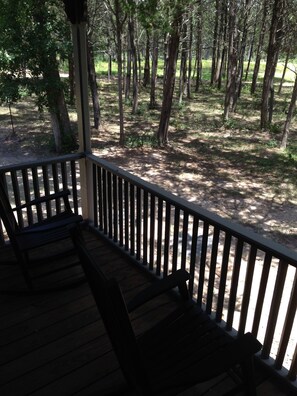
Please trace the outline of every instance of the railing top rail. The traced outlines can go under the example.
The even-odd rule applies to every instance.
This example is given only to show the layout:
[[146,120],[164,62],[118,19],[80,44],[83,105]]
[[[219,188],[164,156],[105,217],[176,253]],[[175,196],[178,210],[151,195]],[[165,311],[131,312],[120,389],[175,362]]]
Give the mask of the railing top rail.
[[274,256],[297,267],[297,252],[291,250],[280,244],[262,236],[253,231],[250,230],[246,227],[224,218],[201,207],[196,204],[189,202],[184,199],[164,190],[164,189],[142,179],[126,171],[111,163],[92,154],[88,154],[87,158],[96,164],[113,173],[136,186],[141,188],[171,204],[176,206],[194,216],[198,216],[201,220],[206,221],[210,224],[219,227],[222,231],[233,234],[233,236],[241,239],[247,243],[255,245],[260,251],[269,252]]
[[83,153],[76,153],[74,154],[69,154],[57,157],[50,157],[43,160],[34,161],[30,161],[12,165],[0,166],[0,174],[1,174],[12,171],[16,171],[33,167],[43,166],[45,165],[63,162],[65,162],[82,158],[85,156]]

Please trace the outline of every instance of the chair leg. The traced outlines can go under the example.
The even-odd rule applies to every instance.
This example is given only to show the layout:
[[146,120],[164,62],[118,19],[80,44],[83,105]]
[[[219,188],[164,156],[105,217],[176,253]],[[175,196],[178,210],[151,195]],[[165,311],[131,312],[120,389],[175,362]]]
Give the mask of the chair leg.
[[254,361],[254,357],[252,356],[241,363],[242,372],[244,385],[245,395],[248,396],[256,396],[257,394],[255,378]]

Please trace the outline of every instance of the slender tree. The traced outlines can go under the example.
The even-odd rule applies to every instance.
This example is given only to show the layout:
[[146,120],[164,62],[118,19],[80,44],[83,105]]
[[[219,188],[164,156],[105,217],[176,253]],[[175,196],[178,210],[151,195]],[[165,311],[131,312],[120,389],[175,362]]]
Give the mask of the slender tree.
[[[41,109],[45,107],[49,110],[56,151],[61,152],[64,148],[71,151],[75,146],[75,139],[70,122],[64,94],[64,85],[60,79],[58,55],[62,58],[66,59],[68,55],[67,37],[69,37],[69,27],[66,22],[66,18],[63,12],[62,2],[43,0],[31,0],[11,2],[7,0],[0,0],[1,11],[0,23],[3,27],[0,39],[0,47],[8,53],[10,59],[5,70],[1,68],[3,73],[11,75],[20,84],[36,95],[37,106]],[[25,75],[24,70],[28,71],[29,79]],[[64,36],[64,41],[58,39]]]
[[180,70],[179,87],[179,104],[181,104],[185,93],[185,89],[187,88],[187,66],[188,50],[187,29],[188,17],[185,12],[182,25],[181,40]]
[[[97,78],[96,73],[95,66],[94,45],[95,47],[94,31],[96,24],[97,20],[96,16],[98,16],[99,11],[97,3],[90,4],[89,0],[89,6],[87,9],[88,35],[87,33],[87,53],[88,75],[89,85],[91,93],[93,109],[94,128],[98,130],[100,121],[100,106],[98,90]],[[92,6],[90,9],[90,5]]]
[[262,18],[260,34],[256,53],[255,66],[254,66],[252,82],[251,87],[251,94],[254,94],[256,89],[258,74],[259,72],[261,59],[266,30],[267,18],[268,11],[269,7],[269,0],[264,0],[263,5],[262,14]]
[[237,7],[236,0],[230,0],[229,7],[229,37],[228,60],[228,74],[227,79],[225,99],[224,110],[224,119],[228,121],[229,113],[234,111],[235,102],[236,86],[237,66],[238,52],[237,39],[238,41],[237,20],[236,16],[237,12]]
[[123,39],[123,31],[125,22],[127,18],[127,14],[124,9],[121,0],[107,0],[107,4],[111,13],[111,17],[110,19],[116,33],[116,40],[117,56],[118,74],[117,78],[118,84],[118,95],[119,113],[120,135],[120,145],[124,145],[125,138],[124,123],[123,95]]
[[287,52],[284,65],[282,76],[280,81],[278,90],[278,94],[281,94],[282,87],[284,82],[285,76],[287,70],[288,64],[290,57],[290,47],[289,49],[288,47]]
[[183,14],[185,5],[182,0],[177,0],[175,6],[173,10],[172,22],[170,31],[168,35],[168,59],[166,65],[166,73],[164,77],[165,82],[164,83],[163,99],[160,119],[158,131],[158,140],[160,145],[167,144],[168,142],[168,134],[169,122],[171,113],[173,96],[175,83],[175,79],[176,65],[179,46],[182,21]]
[[145,56],[144,72],[143,77],[143,86],[145,87],[149,85],[150,81],[150,49],[151,51],[150,44],[150,34],[149,29],[146,29],[146,37]]
[[286,149],[287,146],[289,133],[291,124],[296,106],[297,94],[297,73],[295,73],[295,81],[292,94],[291,100],[287,114],[287,115],[283,130],[280,148],[285,149]]
[[197,22],[196,31],[196,67],[195,69],[196,73],[195,92],[198,92],[202,82],[202,14],[201,5],[202,1],[198,0],[196,6],[196,24]]
[[151,77],[150,98],[150,102],[149,107],[152,109],[156,108],[156,87],[157,77],[158,61],[159,47],[158,40],[159,36],[157,31],[155,28],[153,31],[152,53],[152,59],[151,64],[152,62],[151,73]]
[[286,10],[286,0],[275,0],[273,8],[271,24],[270,29],[270,35],[268,48],[267,53],[266,66],[264,78],[262,94],[261,113],[261,120],[260,124],[261,128],[266,128],[271,122],[272,118],[273,100],[274,92],[273,81],[274,77],[279,53],[281,46],[283,35],[283,28],[284,18]]

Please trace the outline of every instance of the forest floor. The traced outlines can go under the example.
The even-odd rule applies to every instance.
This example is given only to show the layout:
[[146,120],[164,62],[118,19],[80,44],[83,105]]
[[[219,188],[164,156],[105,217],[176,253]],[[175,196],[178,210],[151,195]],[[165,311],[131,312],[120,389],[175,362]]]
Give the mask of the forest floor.
[[[118,143],[119,136],[117,104],[114,98],[115,83],[102,82],[100,87],[101,101],[101,123],[99,131],[92,129],[92,145],[94,153],[135,174],[213,212],[242,224],[296,251],[297,229],[297,124],[293,122],[289,143],[289,150],[283,152],[278,147],[287,103],[279,98],[276,102],[276,115],[274,124],[269,132],[259,130],[259,108],[260,98],[256,96],[252,97],[243,93],[237,111],[227,123],[222,121],[222,94],[205,86],[201,93],[193,95],[193,99],[185,100],[183,104],[174,106],[170,125],[168,146],[161,148],[157,147],[155,137],[160,109],[148,110],[147,95],[142,98],[136,115],[131,115],[131,106],[125,105],[126,146],[121,148]],[[52,140],[49,118],[46,113],[40,115],[35,107],[32,99],[26,99],[11,107],[16,136],[11,138],[11,125],[8,107],[0,107],[0,166],[53,156],[48,146]],[[75,123],[75,112],[70,112],[71,118]]]

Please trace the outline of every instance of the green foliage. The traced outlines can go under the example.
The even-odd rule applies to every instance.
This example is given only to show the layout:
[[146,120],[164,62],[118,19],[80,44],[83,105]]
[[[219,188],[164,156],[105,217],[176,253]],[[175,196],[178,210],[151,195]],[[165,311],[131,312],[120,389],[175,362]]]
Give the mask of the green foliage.
[[269,131],[273,134],[280,134],[281,132],[281,126],[279,124],[273,123],[274,124],[270,124],[268,130],[269,128]]
[[224,125],[226,129],[234,129],[238,128],[238,124],[235,119],[229,118],[228,120],[224,120]]
[[157,147],[158,145],[158,141],[155,135],[156,134],[143,134],[139,135],[131,134],[126,136],[125,141],[125,146],[129,147],[130,148],[138,148],[146,146],[151,147]]
[[11,103],[15,102],[19,99],[20,99],[21,95],[18,82],[10,75],[4,73],[0,73],[0,103]]
[[46,0],[42,0],[38,2],[31,0],[22,1],[18,0],[12,2],[8,0],[0,0],[1,13],[0,16],[0,69],[2,80],[6,79],[5,90],[15,101],[18,97],[16,85],[26,86],[29,92],[37,94],[39,106],[44,105],[49,105],[46,99],[45,93],[49,87],[53,88],[57,81],[52,72],[54,68],[57,68],[57,55],[61,59],[65,59],[70,49],[70,36],[69,29],[62,11],[62,2],[56,0],[52,1]]

